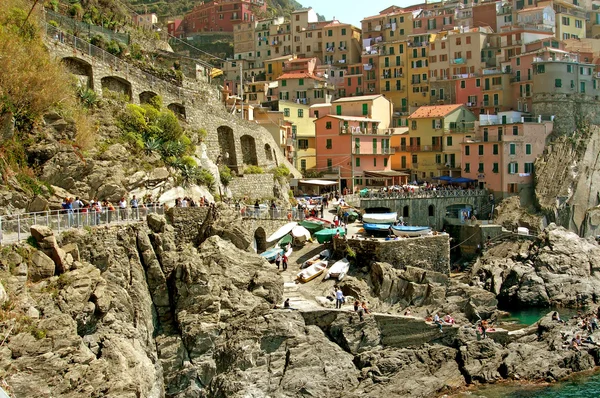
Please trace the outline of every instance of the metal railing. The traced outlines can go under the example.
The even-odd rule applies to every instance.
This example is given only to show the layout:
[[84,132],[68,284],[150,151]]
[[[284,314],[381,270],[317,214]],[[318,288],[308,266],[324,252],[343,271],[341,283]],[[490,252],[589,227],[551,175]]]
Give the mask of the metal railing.
[[481,189],[458,189],[450,190],[439,189],[435,190],[427,190],[407,191],[399,190],[401,191],[389,190],[387,192],[377,191],[370,191],[367,193],[361,195],[361,200],[392,199],[415,198],[444,198],[467,197],[483,197],[488,195],[487,190]]
[[27,239],[30,235],[30,228],[34,225],[39,225],[48,227],[58,233],[73,229],[135,223],[142,222],[149,213],[164,214],[164,206],[157,204],[150,205],[142,205],[136,208],[131,207],[127,208],[117,208],[113,210],[103,209],[100,213],[92,208],[82,210],[53,210],[0,216],[0,243],[4,244],[19,242]]

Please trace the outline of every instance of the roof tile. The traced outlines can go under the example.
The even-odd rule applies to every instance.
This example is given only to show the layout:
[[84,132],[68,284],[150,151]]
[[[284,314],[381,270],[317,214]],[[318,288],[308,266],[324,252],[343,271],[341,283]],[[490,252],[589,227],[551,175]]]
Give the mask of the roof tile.
[[411,119],[439,117],[443,117],[454,111],[462,106],[462,104],[451,104],[447,105],[425,106],[420,107],[408,117]]

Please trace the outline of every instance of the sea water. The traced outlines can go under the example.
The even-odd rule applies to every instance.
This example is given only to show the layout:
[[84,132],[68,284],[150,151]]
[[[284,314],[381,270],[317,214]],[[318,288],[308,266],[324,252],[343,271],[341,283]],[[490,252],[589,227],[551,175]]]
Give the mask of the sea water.
[[[593,398],[600,397],[600,371],[597,372],[575,375],[564,381],[542,386],[533,384],[511,383],[484,386],[468,394],[461,394],[457,397],[514,398]],[[510,316],[502,320],[505,321],[514,321],[523,325],[531,325],[550,312],[557,311],[563,320],[577,315],[578,309],[554,308],[545,307],[547,308],[528,308],[516,311],[511,311]],[[581,310],[585,313],[585,309]]]
[[469,394],[462,394],[458,397],[512,398],[593,398],[600,397],[600,371],[592,374],[578,375],[572,377],[565,381],[554,383],[549,385],[541,386],[522,384],[512,384],[492,385],[483,387]]

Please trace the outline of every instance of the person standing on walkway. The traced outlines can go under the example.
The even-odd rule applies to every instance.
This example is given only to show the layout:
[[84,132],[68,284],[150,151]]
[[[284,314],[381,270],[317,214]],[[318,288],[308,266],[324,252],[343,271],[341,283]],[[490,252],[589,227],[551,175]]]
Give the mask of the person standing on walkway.
[[344,301],[344,296],[342,290],[341,292],[341,288],[338,287],[336,291],[336,309],[341,309]]
[[134,194],[130,202],[130,205],[132,209],[132,219],[136,220],[139,219],[139,214],[138,207],[139,205],[138,200]]
[[125,199],[125,197],[122,197],[118,203],[119,209],[119,213],[121,221],[122,221],[126,220],[127,216],[127,203]]
[[280,253],[278,253],[275,259],[275,263],[277,267],[278,271],[280,269],[281,261],[282,261],[282,257]]
[[282,260],[282,270],[285,271],[287,270],[288,264],[288,259],[287,255],[284,254]]

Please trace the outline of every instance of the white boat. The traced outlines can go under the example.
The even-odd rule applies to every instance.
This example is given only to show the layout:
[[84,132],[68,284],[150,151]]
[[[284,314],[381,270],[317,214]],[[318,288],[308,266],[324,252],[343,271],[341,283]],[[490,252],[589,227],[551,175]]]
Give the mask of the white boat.
[[414,237],[419,236],[426,235],[432,232],[430,227],[426,226],[391,226],[393,233],[397,236],[405,236]]
[[297,274],[297,279],[302,282],[307,282],[317,277],[324,272],[327,267],[327,261],[319,261],[304,269]]
[[378,224],[393,224],[397,219],[397,213],[393,212],[391,213],[369,213],[363,214],[362,219],[363,223]]
[[290,233],[297,224],[297,222],[290,222],[281,227],[266,239],[267,242],[272,242],[280,239],[286,235]]
[[318,254],[305,261],[302,265],[301,268],[306,268],[319,261],[326,261],[329,259],[330,255],[330,251],[326,249],[322,251]]
[[300,225],[298,225],[293,228],[291,232],[292,236],[300,241],[307,241],[311,239],[311,235],[309,230],[304,227]]
[[284,254],[288,259],[291,255],[293,251],[293,249],[291,245],[288,245],[287,250]]
[[343,258],[332,265],[323,279],[336,278],[338,281],[344,278],[348,271],[350,266],[349,260]]

